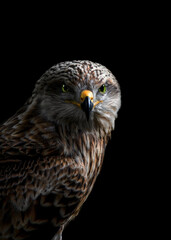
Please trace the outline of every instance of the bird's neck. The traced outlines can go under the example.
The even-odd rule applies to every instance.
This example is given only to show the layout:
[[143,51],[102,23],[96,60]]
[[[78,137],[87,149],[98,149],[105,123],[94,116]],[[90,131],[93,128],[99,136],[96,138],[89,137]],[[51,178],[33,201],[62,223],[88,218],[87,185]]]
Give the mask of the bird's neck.
[[74,125],[65,125],[64,124],[56,126],[56,130],[61,146],[63,149],[63,155],[66,157],[71,157],[75,158],[75,161],[81,161],[84,166],[85,166],[87,174],[91,177],[100,171],[102,163],[104,156],[105,147],[106,147],[109,137],[103,132],[99,129],[92,129],[89,131],[84,129],[79,129],[79,127]]

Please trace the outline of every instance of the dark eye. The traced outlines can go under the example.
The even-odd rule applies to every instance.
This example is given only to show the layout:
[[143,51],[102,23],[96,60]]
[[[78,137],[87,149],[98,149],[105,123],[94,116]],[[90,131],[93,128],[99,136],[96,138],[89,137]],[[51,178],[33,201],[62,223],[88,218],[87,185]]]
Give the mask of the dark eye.
[[62,92],[66,93],[67,92],[69,91],[69,87],[66,86],[68,85],[63,84],[62,87]]
[[99,88],[99,92],[103,93],[103,95],[106,91],[106,86],[104,84]]

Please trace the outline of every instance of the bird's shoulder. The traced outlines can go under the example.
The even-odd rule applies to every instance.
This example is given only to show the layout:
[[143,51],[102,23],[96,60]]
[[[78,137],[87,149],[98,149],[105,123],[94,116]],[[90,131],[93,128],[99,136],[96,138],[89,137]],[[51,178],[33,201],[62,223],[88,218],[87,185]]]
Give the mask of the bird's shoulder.
[[[59,155],[61,154],[60,143],[57,135],[55,131],[55,127],[50,123],[42,119],[37,113],[36,109],[32,109],[28,111],[26,106],[24,106],[15,114],[4,123],[0,127],[0,161],[15,159],[21,160],[27,158],[36,158],[40,155],[50,155],[54,154]],[[53,152],[56,151],[56,153]]]

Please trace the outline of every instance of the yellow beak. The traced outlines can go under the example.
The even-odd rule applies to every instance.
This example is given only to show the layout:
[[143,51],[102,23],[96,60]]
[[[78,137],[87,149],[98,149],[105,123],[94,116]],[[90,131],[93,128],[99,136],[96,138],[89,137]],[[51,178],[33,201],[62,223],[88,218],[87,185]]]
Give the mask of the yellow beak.
[[85,90],[81,92],[80,100],[82,104],[87,96],[88,97],[89,97],[92,103],[93,101],[93,93],[92,92],[88,90]]
[[87,120],[89,120],[90,113],[92,110],[94,106],[93,101],[93,94],[92,92],[88,90],[83,90],[85,91],[82,91],[80,98],[81,105],[81,109],[85,112]]
[[90,112],[95,106],[101,102],[104,102],[102,101],[96,101],[94,104],[93,101],[94,100],[92,91],[88,90],[84,90],[81,92],[80,99],[80,103],[73,101],[67,101],[65,102],[71,103],[78,106],[78,107],[82,108],[83,111]]

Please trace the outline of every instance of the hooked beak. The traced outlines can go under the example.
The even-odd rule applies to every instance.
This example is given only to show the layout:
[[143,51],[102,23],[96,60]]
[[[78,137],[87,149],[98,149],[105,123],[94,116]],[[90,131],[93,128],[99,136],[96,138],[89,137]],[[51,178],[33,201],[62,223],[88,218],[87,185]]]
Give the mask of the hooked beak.
[[94,106],[93,101],[93,94],[92,92],[88,90],[83,90],[85,91],[82,91],[80,99],[81,101],[81,109],[85,112],[87,120],[88,122],[90,114],[90,113],[92,110]]
[[83,90],[81,93],[80,99],[80,103],[73,101],[66,100],[67,103],[71,103],[77,106],[82,109],[85,112],[86,116],[88,122],[90,115],[90,114],[93,108],[95,108],[95,106],[104,101],[99,100],[101,101],[95,101],[97,102],[93,103],[93,93],[91,91],[87,90]]

